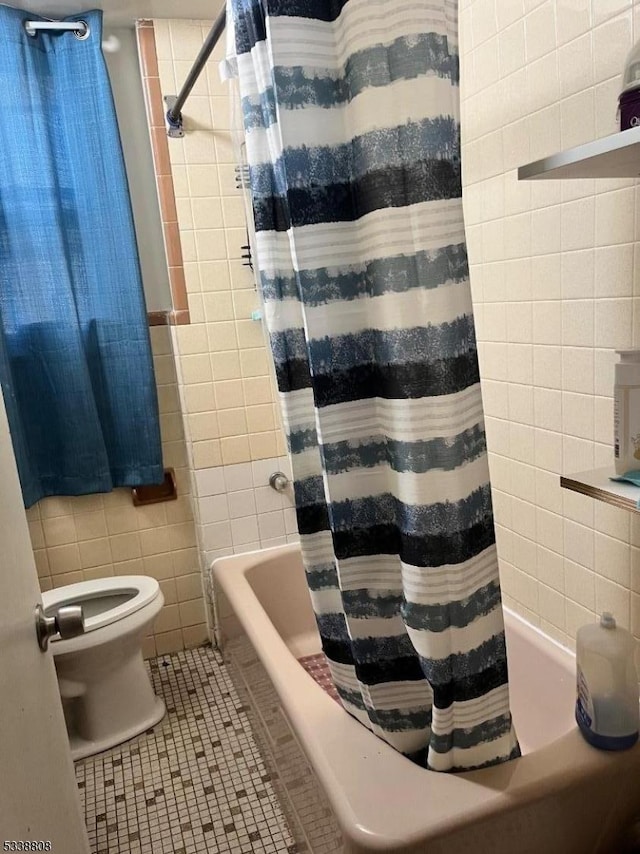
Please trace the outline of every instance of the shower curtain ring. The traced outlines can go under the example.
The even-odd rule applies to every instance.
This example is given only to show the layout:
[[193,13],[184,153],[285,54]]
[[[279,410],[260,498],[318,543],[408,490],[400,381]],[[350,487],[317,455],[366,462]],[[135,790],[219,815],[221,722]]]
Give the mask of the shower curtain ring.
[[73,32],[75,37],[79,40],[85,40],[89,37],[90,33],[90,28],[87,22],[83,20],[81,20],[76,23],[83,26],[85,30],[74,30]]

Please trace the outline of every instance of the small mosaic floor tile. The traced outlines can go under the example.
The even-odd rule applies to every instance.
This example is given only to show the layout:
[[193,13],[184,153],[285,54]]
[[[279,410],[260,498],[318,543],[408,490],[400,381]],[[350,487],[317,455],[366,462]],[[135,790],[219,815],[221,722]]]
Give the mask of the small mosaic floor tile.
[[165,719],[139,738],[76,764],[76,776],[93,854],[293,854],[297,851],[266,769],[252,735],[250,723],[218,654],[210,646],[153,659],[149,664],[155,690],[168,706]]

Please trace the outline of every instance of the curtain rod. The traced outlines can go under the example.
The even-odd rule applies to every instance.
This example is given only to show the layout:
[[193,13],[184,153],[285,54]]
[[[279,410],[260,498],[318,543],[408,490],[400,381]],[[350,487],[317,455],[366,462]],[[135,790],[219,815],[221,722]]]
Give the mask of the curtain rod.
[[[90,28],[88,23],[84,20],[74,21],[76,22],[47,20],[39,21],[26,19],[23,23],[24,30],[30,37],[35,38],[42,31],[51,31],[61,33],[68,32],[72,32],[76,38],[82,41],[88,38],[90,34]],[[120,40],[113,34],[102,40],[102,48],[105,53],[114,53],[118,51],[120,47]]]
[[47,30],[64,32],[67,31],[73,32],[76,37],[83,39],[88,38],[90,30],[86,21],[62,21],[44,20],[40,21],[32,20],[24,20],[24,29],[29,36],[35,37],[39,31]]
[[173,137],[184,137],[182,109],[185,103],[212,52],[225,29],[226,23],[226,8],[223,7],[206,38],[182,87],[177,96],[167,96],[163,99],[169,108],[166,115],[168,126],[168,136]]

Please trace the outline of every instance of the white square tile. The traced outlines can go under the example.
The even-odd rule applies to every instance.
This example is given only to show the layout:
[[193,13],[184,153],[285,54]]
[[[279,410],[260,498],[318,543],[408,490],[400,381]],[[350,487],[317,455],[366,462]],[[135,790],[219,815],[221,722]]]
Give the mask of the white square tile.
[[291,481],[293,477],[291,465],[291,459],[288,455],[278,458],[279,466],[280,469]]
[[589,249],[594,246],[595,234],[595,200],[590,197],[563,204],[561,212],[562,249],[566,252],[583,249]]
[[[536,160],[553,154],[561,148],[561,135],[560,106],[558,102],[530,115],[527,120],[530,137],[530,147],[529,154],[531,160]],[[519,162],[522,163],[522,157]]]
[[229,518],[229,509],[227,495],[214,495],[199,499],[199,506],[200,520],[203,525],[212,524],[210,523],[225,521]]
[[286,535],[298,535],[298,529],[296,511],[292,508],[287,508],[283,511]]
[[635,214],[635,187],[630,187],[612,192],[602,193],[596,196],[595,219],[596,230],[595,235],[597,246],[607,246],[611,244],[617,244],[630,243],[634,238]]
[[482,332],[482,339],[490,342],[495,341],[504,341],[507,335],[506,316],[506,308],[504,304],[496,303],[485,303],[483,307]]
[[538,590],[538,606],[540,616],[558,628],[564,631],[566,623],[565,614],[565,599],[559,592],[541,583]]
[[[560,91],[563,98],[577,93],[589,87],[593,82],[592,32],[585,32],[582,36],[563,45],[558,51],[558,63],[560,82]],[[565,3],[559,3],[558,6],[564,9]],[[565,13],[565,19],[571,17]]]
[[563,430],[565,434],[576,436],[586,439],[594,439],[594,399],[592,395],[577,394],[572,392],[563,392],[562,401]]
[[206,552],[226,548],[232,545],[231,528],[229,521],[208,524],[203,526],[203,545]]
[[254,487],[259,487],[268,486],[270,475],[279,470],[279,458],[269,458],[261,460],[255,460],[251,463],[253,482]]
[[236,546],[260,540],[257,518],[254,516],[231,520],[231,534],[233,545]]
[[532,386],[509,383],[508,387],[509,407],[509,416],[510,420],[527,424],[533,424],[534,420],[534,395]]
[[[480,342],[479,348],[481,375],[489,379],[505,381],[509,379],[515,382],[526,382],[520,378],[523,374],[523,361],[518,354],[507,357],[508,347],[507,343],[487,342]],[[509,377],[509,372],[513,370],[513,377]],[[514,347],[522,345],[510,345]]]
[[225,478],[228,491],[233,492],[248,489],[253,486],[251,463],[247,462],[224,466]]
[[[532,463],[535,454],[534,435],[534,431],[532,427],[514,422],[510,422],[509,426],[510,438],[510,452],[513,459],[519,461],[527,463]],[[533,478],[531,475],[531,482],[533,486]],[[513,494],[517,494],[515,488]]]
[[562,324],[561,303],[557,300],[552,301],[537,301],[533,303],[533,344],[559,345],[562,343]]
[[[496,344],[496,361],[503,366],[503,370],[507,373],[508,377],[498,377],[495,379],[508,379],[513,383],[522,383],[529,386],[533,381],[533,347],[529,344]],[[496,371],[500,369],[496,365]]]
[[564,559],[561,554],[538,545],[537,552],[537,558],[536,571],[537,577],[542,583],[559,591],[562,592],[564,588]]
[[504,78],[524,65],[526,58],[524,25],[524,21],[520,20],[504,30],[499,35],[498,41],[499,53],[500,73]]
[[631,297],[633,293],[634,280],[633,279],[634,246],[630,243],[620,245],[600,247],[595,251],[595,296],[600,297]]
[[595,310],[593,300],[570,300],[562,302],[562,341],[563,345],[593,347],[595,338],[595,328],[594,324]]
[[529,301],[520,303],[508,303],[506,320],[507,322],[507,331],[506,340],[513,343],[532,343],[532,332],[533,328],[532,319],[532,305]]
[[234,554],[239,554],[247,552],[256,551],[260,550],[262,547],[260,541],[253,541],[255,542],[244,543],[240,543],[234,546]]
[[624,349],[632,346],[633,315],[633,300],[622,298],[620,299],[603,299],[595,300],[595,321],[594,346],[600,348],[607,348]]
[[256,511],[258,515],[274,511],[283,509],[284,503],[282,494],[276,491],[269,486],[256,486],[254,491],[255,495]]
[[[531,454],[526,461],[511,460],[511,485],[510,490],[513,496],[520,498],[533,504],[536,499],[535,468],[533,464],[533,450],[526,449],[531,450]],[[529,434],[536,432],[528,428],[524,428]]]
[[536,537],[537,541],[540,545],[561,555],[563,551],[563,521],[562,516],[537,508],[536,513],[536,529],[537,533]]
[[555,52],[551,52],[526,66],[527,79],[529,88],[528,97],[530,108],[532,112],[545,108],[558,102],[560,98],[560,84],[558,58]]
[[[588,497],[575,492],[562,489],[563,509],[563,514],[566,518],[590,528],[593,528],[594,522],[594,501]],[[577,470],[573,469],[574,473]]]
[[595,250],[590,248],[580,250],[563,252],[561,256],[561,275],[562,295],[563,299],[587,299],[594,296],[595,269]]
[[584,526],[578,524],[568,519],[564,519],[564,554],[570,560],[588,569],[593,569],[594,565],[594,532],[590,529]]
[[595,96],[593,90],[589,89],[571,96],[561,102],[561,140],[563,148],[570,148],[591,141],[595,135]]
[[612,448],[613,444],[614,426],[614,412],[613,399],[608,397],[601,397],[599,396],[594,398],[594,440],[599,443],[608,444]]
[[537,58],[556,48],[555,2],[548,0],[540,5],[525,18],[527,51],[527,57],[529,61]]
[[561,253],[535,256],[531,260],[531,275],[533,292],[538,300],[558,300],[562,297],[561,284]]
[[485,414],[491,416],[508,419],[508,387],[507,383],[482,380],[482,395]]
[[565,595],[570,599],[586,608],[593,610],[595,609],[595,576],[593,572],[585,567],[565,558],[564,564],[565,582]]
[[610,611],[614,616],[618,624],[626,628],[630,628],[630,611],[631,593],[629,589],[613,582],[601,576],[596,573],[595,577],[596,597],[596,612],[600,614],[604,611]]
[[620,508],[601,502],[596,502],[595,507],[595,528],[602,533],[617,539],[628,545],[630,541],[631,514]]
[[196,486],[198,497],[221,494],[226,491],[226,485],[223,467],[214,467],[216,468],[202,469],[195,471]]
[[597,574],[625,587],[630,588],[630,549],[628,543],[624,543],[620,540],[595,531],[595,570]]
[[260,535],[260,540],[263,541],[285,536],[286,534],[283,510],[279,510],[274,512],[262,513],[258,516],[258,524]]
[[560,347],[543,345],[533,345],[533,383],[537,386],[556,389],[562,388],[562,351]]
[[228,493],[229,517],[232,519],[254,515],[256,514],[256,504],[254,490],[251,489]]
[[[620,73],[619,57],[626,57],[632,46],[632,17],[631,12],[627,11],[601,25],[594,28],[593,34],[594,78],[596,83],[607,79]],[[609,2],[609,0],[599,0],[593,3],[595,23],[598,21],[603,9],[611,8],[615,4],[619,6],[623,4],[628,8],[629,0]]]
[[559,478],[555,472],[537,468],[535,471],[535,500],[537,505],[541,508],[557,514],[562,514],[563,510],[563,501]]
[[513,497],[511,504],[511,525],[513,532],[530,540],[536,540],[536,507],[532,503]]
[[592,440],[568,435],[563,435],[563,474],[569,475],[594,468],[595,463],[594,456],[594,443]]
[[489,451],[496,454],[500,454],[506,456],[510,455],[510,421],[485,416],[485,431]]
[[534,390],[534,415],[536,427],[551,431],[562,432],[562,393],[556,390],[536,387]]
[[562,386],[564,390],[589,394],[594,394],[594,351],[590,348],[563,347],[562,352]]
[[561,209],[559,205],[551,207],[534,210],[531,215],[531,254],[540,255],[560,252],[561,244],[560,224],[561,220]]
[[613,396],[614,380],[614,367],[618,357],[613,350],[596,349],[594,352],[594,367],[595,365],[594,390],[596,395],[609,396]]

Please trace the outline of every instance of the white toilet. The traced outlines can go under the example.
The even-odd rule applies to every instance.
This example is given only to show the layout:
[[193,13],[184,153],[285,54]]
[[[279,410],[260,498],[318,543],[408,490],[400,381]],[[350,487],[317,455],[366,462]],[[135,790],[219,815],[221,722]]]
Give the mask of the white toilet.
[[156,696],[142,658],[141,644],[165,601],[157,580],[141,576],[121,576],[77,583],[42,593],[43,606],[47,616],[53,616],[62,605],[82,605],[86,632],[76,638],[62,639],[55,635],[51,641],[73,759],[79,759],[103,751],[137,735],[159,722],[165,714],[165,703]]

